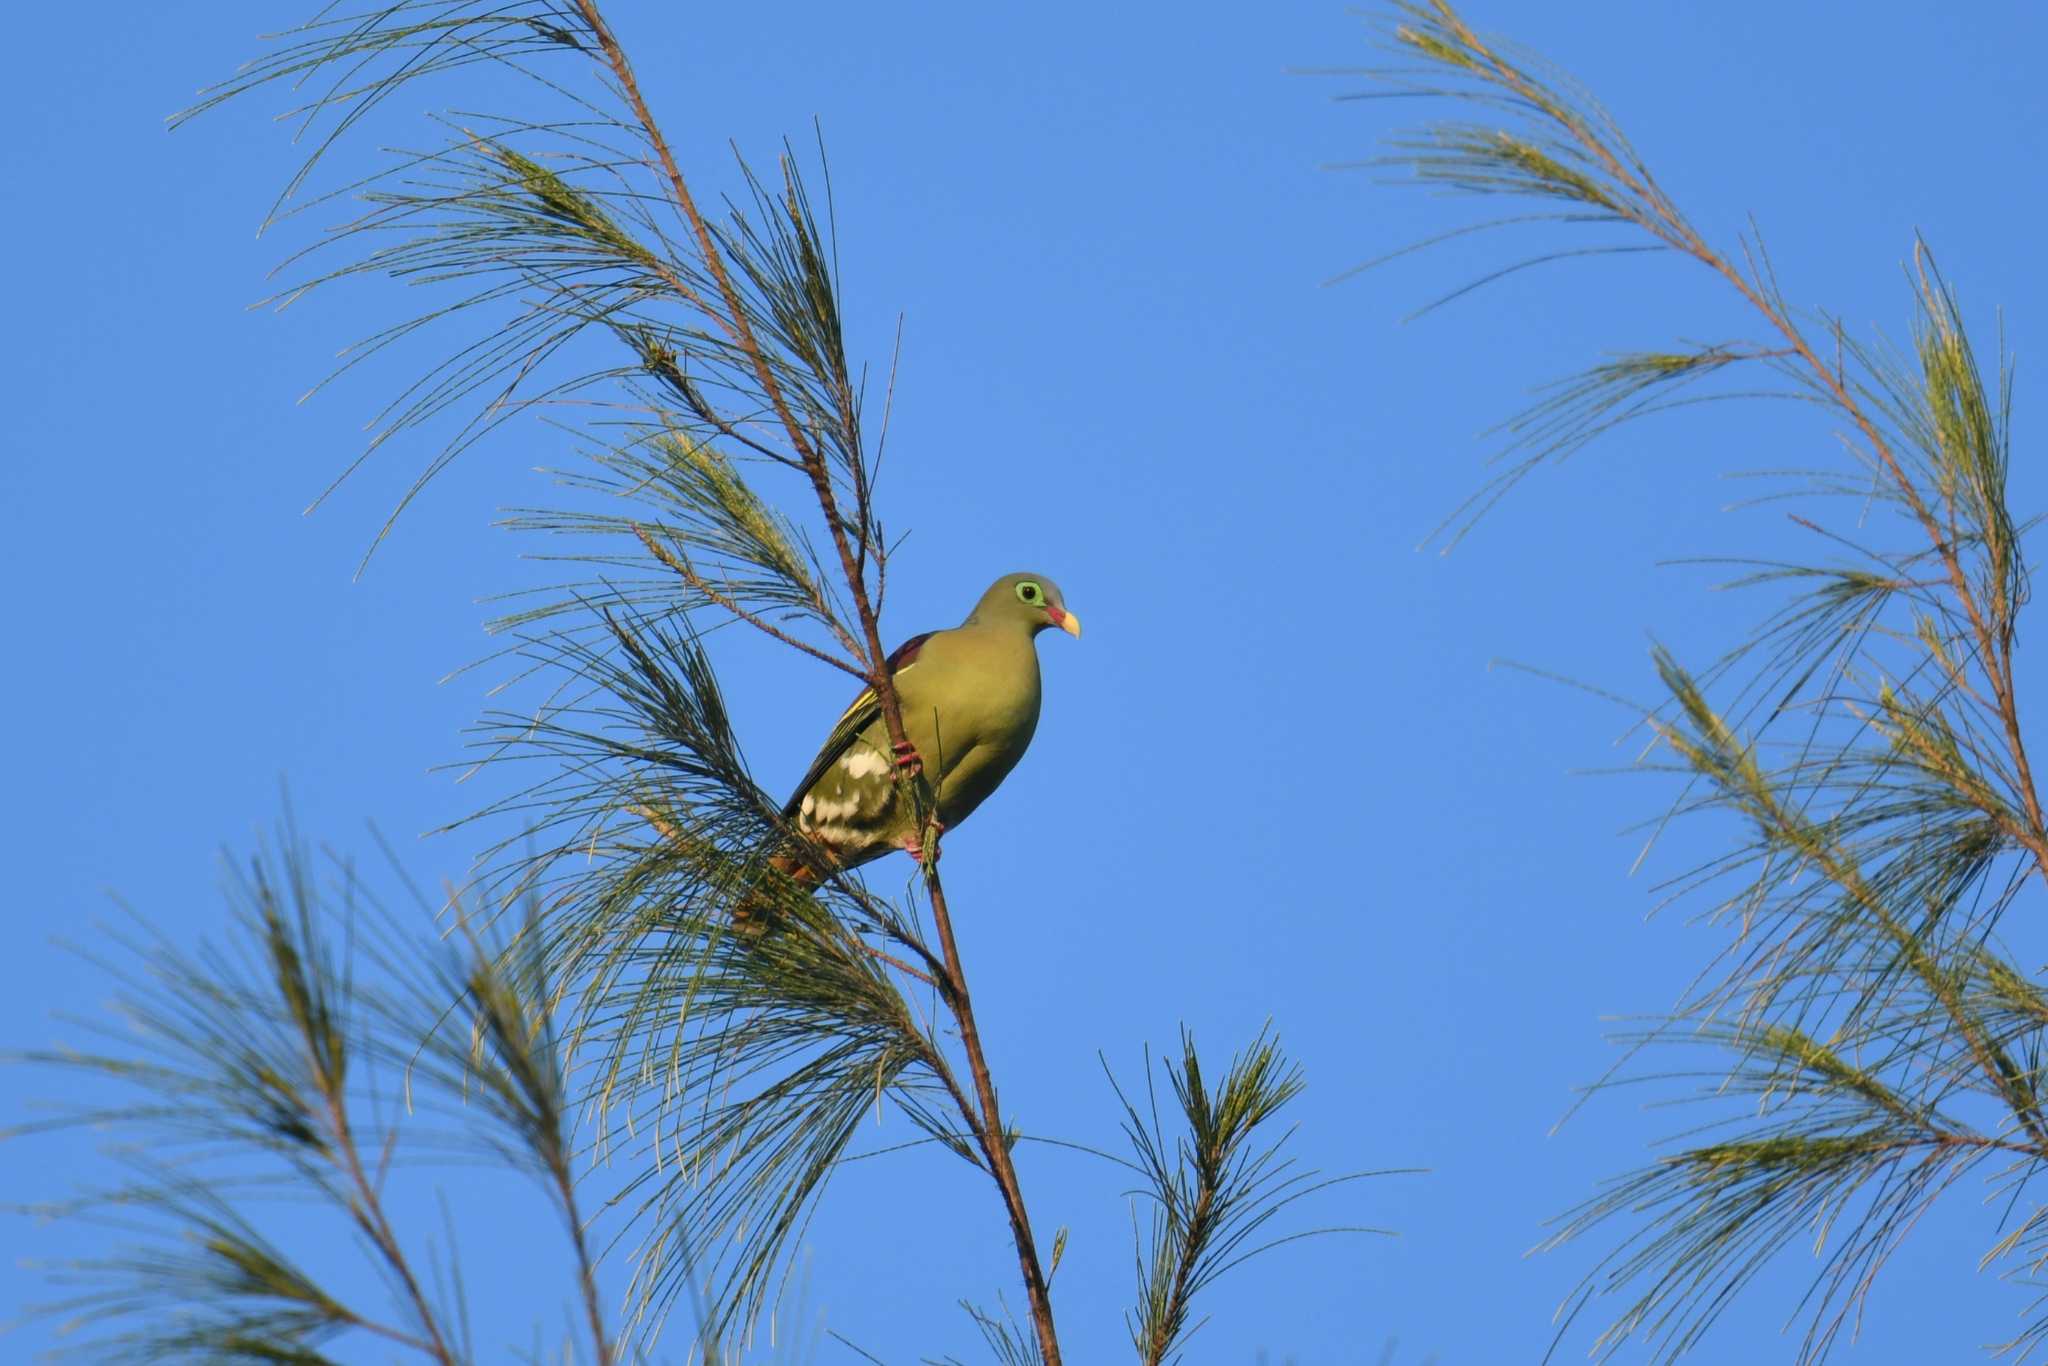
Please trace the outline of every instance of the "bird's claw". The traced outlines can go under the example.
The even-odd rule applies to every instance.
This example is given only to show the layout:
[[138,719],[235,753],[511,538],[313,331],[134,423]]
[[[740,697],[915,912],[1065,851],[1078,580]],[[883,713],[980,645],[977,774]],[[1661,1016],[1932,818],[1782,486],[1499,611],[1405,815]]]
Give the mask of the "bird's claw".
[[892,745],[898,767],[913,776],[922,771],[922,760],[914,746],[906,740]]
[[920,865],[937,864],[941,851],[939,839],[947,827],[934,816],[927,824],[931,842],[928,850],[918,834],[911,834],[904,837],[901,847]]

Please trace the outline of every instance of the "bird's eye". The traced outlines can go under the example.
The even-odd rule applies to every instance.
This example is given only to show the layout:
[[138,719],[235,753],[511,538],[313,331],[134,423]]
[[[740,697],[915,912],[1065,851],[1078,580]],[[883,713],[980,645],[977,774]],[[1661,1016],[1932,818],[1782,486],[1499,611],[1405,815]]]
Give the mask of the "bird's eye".
[[1038,602],[1042,595],[1042,591],[1037,583],[1028,580],[1017,585],[1016,591],[1019,599],[1028,604]]

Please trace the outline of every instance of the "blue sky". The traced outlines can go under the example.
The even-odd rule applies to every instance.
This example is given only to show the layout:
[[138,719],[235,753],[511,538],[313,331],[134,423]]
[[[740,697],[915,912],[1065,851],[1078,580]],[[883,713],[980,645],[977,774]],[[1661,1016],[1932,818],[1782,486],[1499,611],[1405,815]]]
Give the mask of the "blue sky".
[[[1400,1233],[1289,1246],[1220,1283],[1190,1361],[1299,1362],[1485,1363],[1536,1360],[1594,1247],[1526,1257],[1545,1224],[1683,1122],[1620,1094],[1552,1126],[1614,1058],[1603,1021],[1666,1007],[1721,940],[1673,915],[1649,919],[1657,881],[1716,851],[1725,830],[1681,830],[1631,877],[1639,823],[1669,794],[1655,778],[1577,774],[1629,761],[1624,710],[1496,664],[1511,659],[1646,697],[1652,636],[1702,660],[1760,609],[1667,559],[1783,546],[1775,511],[1730,512],[1729,472],[1830,459],[1831,439],[1766,409],[1714,411],[1633,430],[1530,482],[1449,557],[1415,546],[1483,478],[1484,430],[1535,385],[1613,350],[1740,334],[1747,324],[1698,268],[1642,256],[1532,270],[1412,325],[1397,319],[1513,251],[1468,242],[1326,289],[1323,279],[1458,220],[1442,202],[1323,165],[1366,156],[1403,109],[1330,100],[1359,82],[1289,71],[1372,61],[1366,26],[1336,3],[1227,7],[680,7],[616,0],[611,9],[686,168],[727,188],[728,139],[761,156],[820,120],[831,154],[854,344],[878,363],[905,319],[884,508],[907,540],[892,573],[891,638],[956,621],[988,579],[1027,566],[1059,579],[1088,636],[1045,639],[1046,715],[1024,766],[948,845],[947,880],[1006,1106],[1029,1130],[1108,1145],[1117,1121],[1097,1051],[1127,1077],[1184,1022],[1220,1053],[1272,1022],[1310,1081],[1295,1111],[1301,1159],[1322,1169],[1430,1168],[1338,1189],[1309,1216]],[[466,866],[462,835],[410,841],[488,796],[449,772],[491,675],[444,676],[488,651],[478,598],[534,580],[494,510],[543,499],[564,442],[540,423],[511,427],[436,481],[358,582],[360,552],[429,451],[387,448],[311,518],[299,513],[358,451],[379,372],[297,404],[340,346],[390,319],[391,290],[335,291],[278,314],[246,309],[293,238],[252,235],[294,160],[272,91],[167,137],[160,121],[306,6],[29,7],[13,18],[1,228],[11,265],[0,559],[19,647],[0,679],[10,738],[10,860],[24,879],[0,928],[0,1045],[37,1046],[78,1035],[53,1016],[96,1011],[109,983],[60,944],[94,941],[116,895],[174,940],[219,929],[218,850],[248,848],[290,793],[307,832],[368,855],[374,820],[428,886]],[[2048,19],[2030,8],[1647,6],[1595,0],[1568,6],[1474,3],[1469,17],[1545,52],[1597,91],[1682,203],[1723,243],[1754,213],[1793,303],[1898,328],[1912,231],[1925,233],[1972,316],[2019,352],[2018,432],[2031,431],[2029,347],[2048,311],[2038,243],[2047,101],[2035,76]],[[809,1238],[808,1313],[889,1362],[977,1350],[956,1299],[993,1300],[1015,1274],[995,1197],[966,1169],[917,1153],[849,1168]],[[1921,1228],[1879,1287],[1850,1362],[1956,1361],[2015,1328],[2028,1293],[1973,1270],[1993,1218],[1965,1188]],[[1022,1171],[1042,1228],[1072,1228],[1056,1291],[1070,1361],[1119,1360],[1130,1285],[1129,1209],[1118,1174],[1081,1156],[1031,1152]],[[725,675],[756,770],[776,788],[798,776],[846,691],[827,670],[735,641]],[[481,1329],[518,1345],[558,1326],[546,1210],[490,1205],[460,1225]],[[1701,1360],[1775,1360],[1811,1263],[1790,1254],[1725,1318]],[[88,1135],[7,1147],[0,1200],[43,1199],[107,1172]],[[15,1223],[5,1245],[23,1259],[90,1252],[98,1237]],[[62,1089],[64,1079],[0,1070],[0,1124]],[[0,1317],[42,1293],[13,1257],[0,1272]],[[0,1338],[10,1361],[49,1341],[35,1324]],[[2041,477],[2020,462],[2016,503],[2038,507]],[[1568,1332],[1564,1360],[1589,1342],[1598,1304]]]

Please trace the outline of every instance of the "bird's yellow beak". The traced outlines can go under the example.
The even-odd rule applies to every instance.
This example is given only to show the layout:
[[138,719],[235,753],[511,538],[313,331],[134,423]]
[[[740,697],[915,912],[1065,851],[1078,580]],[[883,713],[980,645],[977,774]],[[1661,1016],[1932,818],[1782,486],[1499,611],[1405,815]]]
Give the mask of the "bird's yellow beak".
[[1081,625],[1077,615],[1060,608],[1049,608],[1048,613],[1060,628],[1077,639],[1082,635]]

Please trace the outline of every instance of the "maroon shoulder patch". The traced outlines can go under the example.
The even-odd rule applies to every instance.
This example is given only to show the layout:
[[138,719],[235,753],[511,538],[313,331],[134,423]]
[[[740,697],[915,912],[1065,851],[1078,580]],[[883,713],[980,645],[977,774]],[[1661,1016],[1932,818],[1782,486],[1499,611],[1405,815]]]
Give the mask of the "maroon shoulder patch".
[[891,675],[912,664],[918,656],[923,646],[937,632],[928,632],[911,637],[896,648],[888,657],[886,661]]

